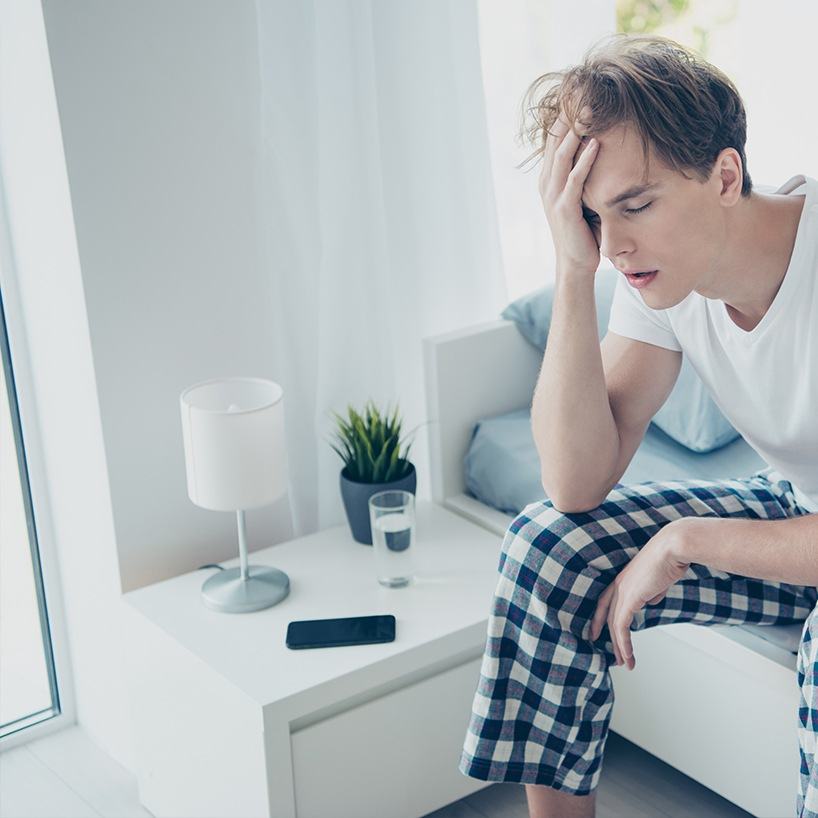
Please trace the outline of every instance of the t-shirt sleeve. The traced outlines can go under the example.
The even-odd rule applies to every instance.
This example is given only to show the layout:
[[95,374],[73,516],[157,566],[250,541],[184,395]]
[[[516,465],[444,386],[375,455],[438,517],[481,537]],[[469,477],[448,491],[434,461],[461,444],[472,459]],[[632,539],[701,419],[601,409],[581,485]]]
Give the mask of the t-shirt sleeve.
[[612,301],[608,329],[616,334],[676,351],[683,351],[665,311],[652,309],[645,304],[637,290],[628,283],[624,276],[619,274]]

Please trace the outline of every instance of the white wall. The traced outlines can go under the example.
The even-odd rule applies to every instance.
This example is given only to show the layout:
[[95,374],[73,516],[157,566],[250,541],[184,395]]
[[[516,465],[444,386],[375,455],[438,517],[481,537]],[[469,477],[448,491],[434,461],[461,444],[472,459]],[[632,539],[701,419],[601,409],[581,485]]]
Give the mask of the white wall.
[[[18,327],[17,363],[31,373],[31,391],[23,398],[35,412],[43,457],[39,514],[45,549],[53,544],[62,580],[79,721],[96,742],[126,766],[131,766],[131,735],[121,675],[122,617],[121,592],[238,553],[234,517],[198,509],[187,498],[178,404],[179,391],[193,382],[223,374],[248,374],[274,378],[268,309],[272,296],[259,263],[255,201],[257,80],[254,10],[252,2],[50,2],[0,0],[0,164],[11,221],[9,227],[14,263],[4,270],[4,287],[13,278]],[[292,535],[287,498],[274,507],[247,514],[250,549],[268,546]]]
[[[126,2],[45,0],[43,5],[73,205],[103,431],[122,588],[128,590],[237,554],[236,517],[197,508],[187,498],[178,398],[184,386],[220,375],[248,375],[278,379],[274,365],[270,278],[260,266],[254,191],[258,153],[258,76],[254,3],[211,0],[130,0]],[[292,532],[287,498],[274,506],[246,514],[250,549],[287,539]]]
[[[72,678],[77,687],[77,712],[88,719],[90,733],[107,735],[109,749],[120,757],[128,752],[116,743],[128,731],[118,662],[110,661],[121,641],[116,619],[119,606],[119,574],[96,387],[68,187],[41,9],[38,2],[0,1],[0,166],[8,223],[3,239],[2,282],[32,491],[32,498],[56,651],[56,667],[64,718],[74,719]],[[57,727],[56,720],[41,727]]]

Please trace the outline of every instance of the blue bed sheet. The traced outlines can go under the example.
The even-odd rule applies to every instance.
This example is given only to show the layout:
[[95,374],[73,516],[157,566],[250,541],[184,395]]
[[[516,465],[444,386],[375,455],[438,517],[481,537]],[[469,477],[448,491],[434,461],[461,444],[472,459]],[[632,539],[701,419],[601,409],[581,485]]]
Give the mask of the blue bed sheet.
[[[532,436],[529,409],[524,409],[482,420],[476,425],[465,459],[465,479],[468,494],[498,510],[514,516],[526,506],[546,497],[540,478],[539,460]],[[631,463],[621,479],[622,484],[668,479],[745,477],[766,466],[765,462],[741,437],[718,449],[707,453],[696,453],[678,443],[651,422]],[[740,626],[793,653],[797,652],[801,629],[801,624],[767,626],[749,624]]]

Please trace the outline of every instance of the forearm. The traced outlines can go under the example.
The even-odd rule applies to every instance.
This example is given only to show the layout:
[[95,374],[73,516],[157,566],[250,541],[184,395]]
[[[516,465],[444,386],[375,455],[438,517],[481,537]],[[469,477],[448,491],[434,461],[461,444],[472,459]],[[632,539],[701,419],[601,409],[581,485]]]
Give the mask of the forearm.
[[532,404],[532,432],[540,459],[542,484],[551,498],[559,497],[570,504],[592,499],[602,490],[616,462],[619,448],[619,437],[608,399],[598,337],[593,276],[580,279],[566,276],[557,280],[547,345]]
[[772,520],[702,517],[683,518],[677,522],[684,525],[684,533],[676,541],[677,557],[684,562],[701,564],[710,568],[749,577],[803,586],[818,587],[818,514],[809,514],[791,518]]

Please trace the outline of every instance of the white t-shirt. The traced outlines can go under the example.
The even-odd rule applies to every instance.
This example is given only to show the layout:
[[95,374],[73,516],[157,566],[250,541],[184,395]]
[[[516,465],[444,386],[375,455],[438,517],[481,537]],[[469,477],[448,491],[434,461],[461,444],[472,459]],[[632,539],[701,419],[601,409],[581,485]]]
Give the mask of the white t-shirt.
[[694,291],[676,306],[662,310],[650,309],[622,274],[617,280],[608,328],[616,334],[674,350],[683,351],[726,418],[776,473],[792,483],[797,502],[809,511],[818,512],[818,181],[798,174],[773,192],[806,196],[787,272],[773,301],[759,323],[748,333],[732,321],[722,300],[708,299]]

